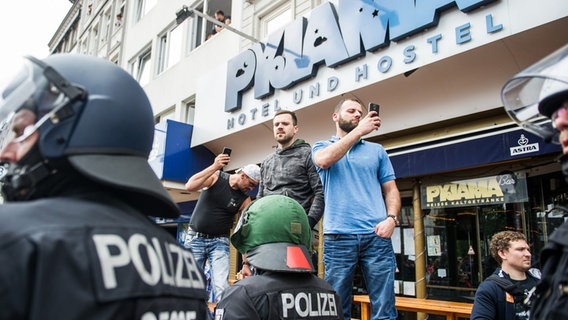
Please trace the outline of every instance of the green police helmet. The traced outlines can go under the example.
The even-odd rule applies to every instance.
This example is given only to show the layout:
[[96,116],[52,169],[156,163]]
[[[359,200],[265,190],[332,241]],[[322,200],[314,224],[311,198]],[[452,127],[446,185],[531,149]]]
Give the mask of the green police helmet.
[[253,201],[244,211],[234,233],[231,237],[231,242],[239,252],[247,254],[247,260],[255,267],[266,270],[292,272],[310,272],[314,270],[309,253],[312,239],[308,219],[303,207],[296,201],[288,197],[280,195],[270,195]]

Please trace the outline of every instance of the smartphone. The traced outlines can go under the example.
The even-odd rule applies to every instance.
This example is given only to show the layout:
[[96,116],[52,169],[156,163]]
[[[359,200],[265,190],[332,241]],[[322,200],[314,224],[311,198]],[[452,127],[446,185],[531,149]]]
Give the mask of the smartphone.
[[380,106],[379,104],[371,103],[369,103],[369,108],[368,106],[369,112],[372,111],[376,111],[377,115],[375,116],[379,116]]
[[223,154],[225,154],[229,156],[231,155],[232,149],[227,147],[224,147],[222,153]]

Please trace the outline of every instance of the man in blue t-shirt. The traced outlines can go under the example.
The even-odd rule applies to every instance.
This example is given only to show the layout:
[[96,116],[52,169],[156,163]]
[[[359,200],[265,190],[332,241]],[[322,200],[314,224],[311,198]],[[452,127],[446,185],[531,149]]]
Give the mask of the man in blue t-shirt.
[[313,159],[323,184],[325,206],[323,223],[324,227],[324,252],[325,280],[329,282],[341,297],[345,319],[350,319],[353,280],[356,265],[360,265],[370,297],[373,319],[397,319],[397,312],[395,308],[394,277],[396,262],[390,237],[398,223],[398,214],[401,205],[400,196],[395,180],[394,170],[386,152],[381,145],[361,140],[363,136],[379,128],[382,121],[374,110],[364,117],[362,104],[356,99],[347,99],[342,101],[335,107],[332,118],[336,126],[336,135],[327,141],[319,141],[313,147]]

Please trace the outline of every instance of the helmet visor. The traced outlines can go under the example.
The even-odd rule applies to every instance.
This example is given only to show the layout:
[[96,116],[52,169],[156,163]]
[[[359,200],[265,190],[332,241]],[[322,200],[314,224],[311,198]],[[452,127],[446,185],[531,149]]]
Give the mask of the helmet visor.
[[560,107],[558,98],[563,98],[568,99],[568,46],[564,46],[535,64],[527,68],[516,75],[505,84],[501,93],[501,98],[506,111],[514,122],[526,130],[535,134],[547,140],[551,140],[557,142],[558,132],[554,129],[550,118],[554,111]]
[[56,119],[55,115],[60,109],[79,97],[83,96],[83,90],[74,86],[69,85],[67,81],[53,69],[42,62],[32,57],[27,57],[12,79],[0,88],[0,151],[9,143],[24,141],[49,119]]

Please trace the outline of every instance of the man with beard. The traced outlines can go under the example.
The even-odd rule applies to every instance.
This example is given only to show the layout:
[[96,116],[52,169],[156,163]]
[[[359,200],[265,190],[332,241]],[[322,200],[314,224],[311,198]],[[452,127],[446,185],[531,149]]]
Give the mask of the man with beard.
[[[303,140],[295,137],[299,129],[297,123],[297,116],[293,111],[279,110],[273,120],[273,127],[274,137],[277,143],[277,150],[265,158],[261,165],[261,180],[257,198],[270,195],[282,195],[290,197],[300,203],[308,215],[309,225],[312,230],[323,215],[324,205],[324,199],[321,181],[312,160],[311,153],[311,146]],[[245,277],[251,275],[248,266],[245,262],[241,274]]]
[[295,112],[284,110],[277,112],[273,120],[274,137],[277,143],[277,150],[265,158],[261,165],[261,180],[257,197],[275,194],[285,195],[299,202],[307,213],[311,229],[315,226],[323,214],[324,202],[321,181],[311,158],[311,146],[303,140],[295,137],[298,131],[297,118]]
[[323,184],[325,207],[323,223],[324,227],[324,252],[325,280],[331,284],[341,297],[345,319],[350,319],[353,280],[356,265],[360,266],[364,276],[371,303],[373,319],[397,319],[397,312],[395,308],[394,277],[396,266],[396,261],[390,237],[398,223],[398,214],[401,205],[400,196],[395,180],[394,170],[385,150],[381,145],[362,140],[363,136],[379,128],[382,121],[375,111],[371,111],[364,118],[362,103],[354,98],[341,101],[335,108],[332,118],[336,125],[336,135],[329,140],[317,142],[313,147],[313,159]]

